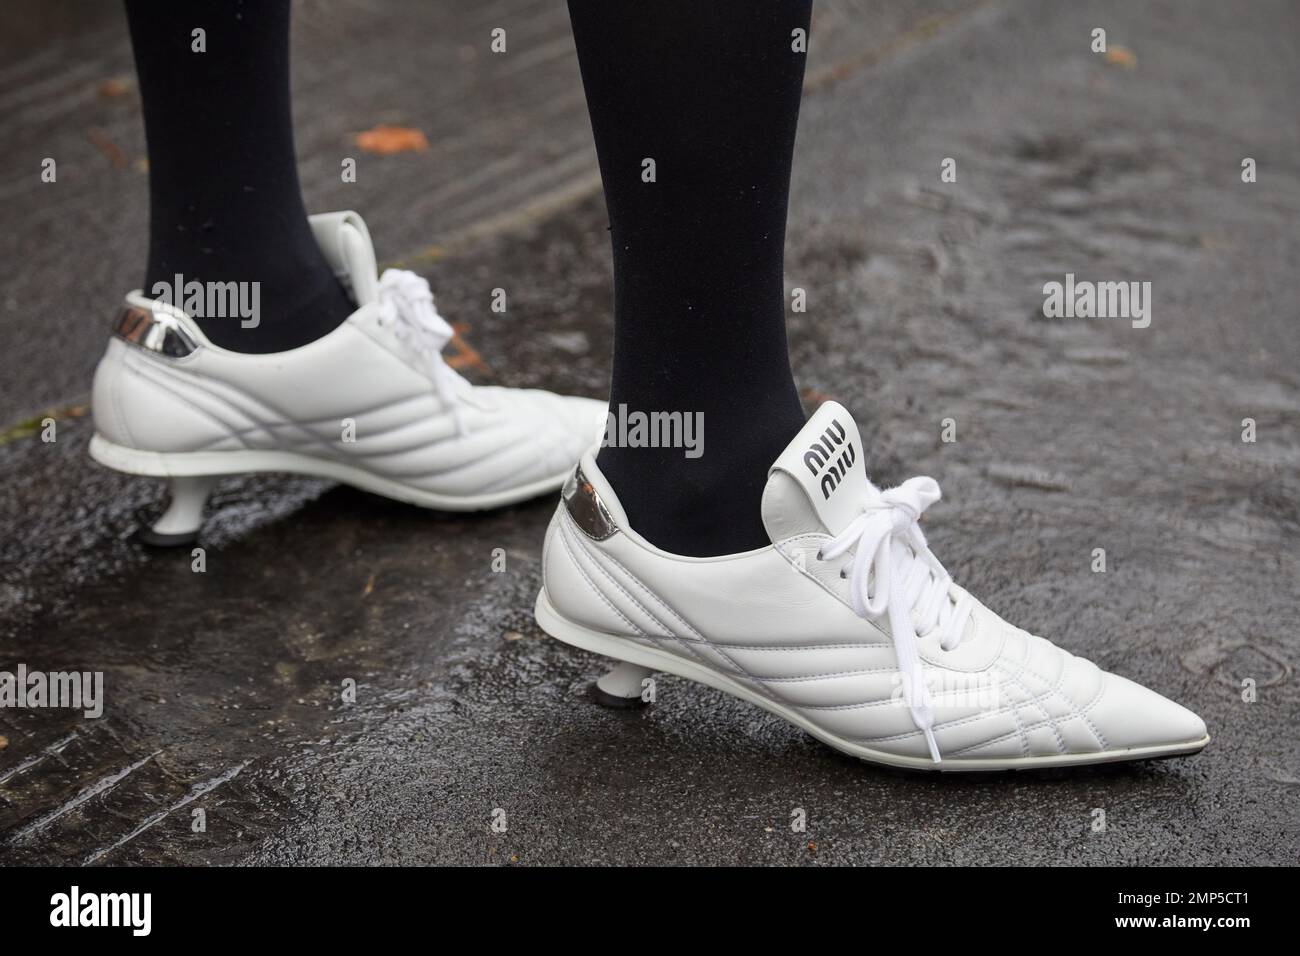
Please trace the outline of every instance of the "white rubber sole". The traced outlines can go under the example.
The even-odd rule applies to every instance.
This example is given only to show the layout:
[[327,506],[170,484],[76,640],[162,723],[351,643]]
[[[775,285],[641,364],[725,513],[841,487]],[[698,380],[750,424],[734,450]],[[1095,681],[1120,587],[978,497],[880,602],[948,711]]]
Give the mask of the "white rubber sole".
[[818,727],[801,714],[755,692],[726,675],[674,654],[591,629],[567,620],[555,610],[544,587],[539,594],[535,608],[535,619],[545,632],[564,643],[650,670],[670,673],[696,681],[756,705],[792,723],[827,745],[847,754],[873,763],[915,770],[953,772],[1020,770],[1088,765],[1196,754],[1210,742],[1208,734],[1201,739],[1182,743],[1079,754],[1012,758],[953,758],[936,764],[927,757],[912,757],[883,752],[847,740]]
[[217,452],[164,453],[133,449],[113,443],[96,433],[90,441],[89,452],[94,460],[112,469],[131,474],[164,478],[193,478],[264,472],[289,473],[329,479],[381,496],[426,508],[450,511],[474,511],[491,509],[525,501],[540,495],[558,491],[572,470],[571,465],[559,474],[510,489],[466,496],[440,494],[417,489],[342,462],[333,462],[293,452],[257,450],[244,450]]

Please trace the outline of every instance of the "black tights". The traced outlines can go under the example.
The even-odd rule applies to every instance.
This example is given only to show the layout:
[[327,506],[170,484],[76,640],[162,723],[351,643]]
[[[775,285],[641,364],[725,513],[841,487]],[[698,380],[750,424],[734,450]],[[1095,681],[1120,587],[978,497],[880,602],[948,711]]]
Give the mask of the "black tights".
[[[599,460],[637,531],[665,550],[692,555],[726,554],[767,544],[758,509],[768,467],[804,422],[788,361],[784,323],[783,250],[789,180],[806,54],[794,50],[793,32],[809,27],[811,0],[570,0],[570,11],[604,184],[614,256],[615,332],[611,409],[699,416],[703,424],[702,455],[687,458],[687,449],[616,446],[602,449]],[[310,235],[295,169],[288,80],[289,1],[152,3],[126,0],[145,114],[150,166],[151,238],[145,290],[180,273],[187,281],[260,281],[262,323],[248,330],[232,319],[204,319],[203,330],[216,344],[242,352],[271,352],[300,346],[334,329],[352,309]],[[192,30],[206,30],[206,53],[192,52]]]
[[[809,28],[811,0],[661,0],[615,3],[610,0],[568,0],[599,160],[612,235],[615,297],[615,333],[611,409],[702,413],[704,454],[690,460],[681,448],[605,447],[597,459],[638,532],[665,550],[693,556],[739,552],[769,543],[758,512],[767,469],[805,422],[788,361],[784,315],[783,256],[788,190],[806,54],[792,50],[794,30]],[[646,159],[654,160],[654,182],[642,178]]]
[[[290,13],[288,0],[152,2],[128,0],[126,5],[143,104],[150,171],[150,242],[144,289],[147,296],[158,281],[172,286],[178,273],[185,282],[259,282],[259,324],[246,328],[240,316],[197,318],[205,334],[218,346],[241,352],[274,352],[301,346],[333,330],[354,309],[313,239],[298,184],[292,133],[288,66]],[[192,30],[204,29],[206,52],[194,52]]]

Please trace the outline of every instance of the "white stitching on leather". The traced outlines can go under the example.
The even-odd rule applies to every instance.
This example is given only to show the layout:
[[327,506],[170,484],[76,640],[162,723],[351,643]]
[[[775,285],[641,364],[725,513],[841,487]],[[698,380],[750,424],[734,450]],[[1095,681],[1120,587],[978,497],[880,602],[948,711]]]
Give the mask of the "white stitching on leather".
[[[1018,711],[1021,705],[1019,704],[1011,709],[1011,716],[1016,726],[1020,739],[1020,749],[1022,756],[1029,756],[1029,744],[1028,735],[1020,719]],[[1027,696],[1032,697],[1030,690],[1019,681],[1012,678],[1015,684],[1025,692]],[[1005,683],[1006,674],[1001,668],[996,668],[1004,679],[1001,683]],[[1045,715],[1047,710],[1043,709]]]
[[[830,711],[845,711],[865,709],[893,704],[899,704],[904,706],[901,700],[890,697],[889,698],[870,700],[858,703],[829,705],[803,704],[797,705],[800,709]],[[909,736],[922,733],[919,729],[898,737]],[[892,739],[890,738],[877,738],[881,739]],[[871,738],[859,738],[863,739],[873,739]]]
[[713,647],[714,643],[707,638],[678,612],[653,591],[614,556],[604,552],[604,557],[620,570],[648,596],[655,601],[674,618],[691,632],[697,640]]
[[[125,366],[127,372],[140,380],[161,390],[173,399],[216,426],[228,433],[230,429],[229,424],[222,421],[210,412],[195,403],[190,399],[171,388],[167,382],[158,380],[145,372],[141,367],[131,366]],[[133,447],[137,444],[133,441]]]
[[[1021,688],[1029,699],[1013,709],[1012,715],[1018,727],[1022,726],[1017,712],[1020,706],[1035,707],[1041,711],[1048,722],[1052,724],[1053,734],[1060,754],[1067,752],[1067,748],[1055,724],[1054,719],[1042,701],[1054,696],[1066,700],[1073,712],[1075,704],[1060,694],[1059,688],[1063,682],[1068,661],[1062,663],[1056,682],[1051,683],[1048,690],[1041,695],[1037,695],[1014,673],[999,667],[1005,680]],[[1025,658],[1020,662],[1020,674],[1031,673],[1041,681],[1049,683],[1035,672],[1028,671],[1025,664],[1030,655],[1030,645],[1027,640]],[[1022,727],[1022,751],[1027,753],[1029,746],[1027,732]]]
[[[950,756],[958,756],[979,748],[1002,742],[1016,735],[1017,731],[974,744],[953,752]],[[1043,721],[1023,727],[1025,732],[1036,730],[1049,725],[1051,721]]]
[[[1073,699],[1059,689],[1064,682],[1064,673],[1075,656],[1047,642],[1052,649],[1064,657],[1061,674],[1051,690],[1064,702],[1070,706],[1070,718],[1080,715],[1104,751],[1109,748],[1106,740],[1087,716],[1087,712],[1100,698],[1106,687],[1105,673],[1101,671],[1101,676],[1099,690],[1090,703],[1081,709]],[[1047,680],[1035,671],[1022,665],[1022,672],[1031,674],[1046,684]],[[1034,636],[1026,633],[1026,662],[1029,657],[1028,647]],[[1063,752],[1067,749],[1061,742]]]
[[1089,712],[1102,699],[1109,684],[1106,672],[1101,672],[1098,691],[1090,702],[1080,710],[1079,714],[1091,731],[1096,736],[1104,751],[1110,749],[1105,738],[1092,722],[1089,716]]
[[[736,649],[740,645],[724,644],[712,641],[695,628],[661,598],[652,591],[611,554],[604,555],[633,580],[649,595],[698,636],[699,641],[715,651],[736,669],[736,673],[742,676],[776,702],[785,706],[804,707],[782,698],[765,685],[770,682],[779,681],[783,679],[758,677],[752,674],[723,649]],[[891,644],[861,646],[893,646]],[[685,638],[679,638],[679,642],[685,643]]]
[[124,372],[128,373],[132,371],[127,367],[126,356],[118,354],[116,358],[117,371],[111,373],[116,380],[108,381],[108,388],[117,424],[121,429],[129,445],[134,448],[137,444],[122,409],[122,394],[121,378]]
[[[682,644],[691,655],[703,665],[710,666],[714,664],[695,651],[631,596],[626,591],[595,558],[573,529],[568,526],[573,522],[566,510],[562,518],[562,533],[563,541],[572,561],[592,589],[621,618],[625,621],[633,632],[658,644],[663,644],[663,637],[667,637]],[[591,562],[613,585],[639,608],[656,624],[666,630],[667,634],[662,636],[650,634],[631,622],[623,612],[615,607],[609,599],[596,585],[579,564],[574,554],[575,547],[581,550]]]
[[831,650],[855,648],[874,649],[886,648],[892,650],[892,644],[885,642],[862,643],[854,642],[819,644],[774,645],[764,644],[751,644],[731,642],[715,642],[708,642],[715,647],[737,650],[754,651],[788,651],[811,650]]
[[[571,544],[576,543],[602,576],[621,594],[668,636],[675,636],[669,627],[639,601],[627,591],[591,553],[589,549],[580,541],[570,542],[567,534],[565,542]],[[648,636],[656,636],[636,626],[635,630]]]
[[567,538],[562,536],[564,545],[573,566],[587,583],[593,594],[606,604],[615,615],[623,620],[632,631],[638,634],[644,634],[638,626],[633,622],[619,609],[612,603],[609,599],[595,584],[577,559]]
[[832,679],[878,673],[890,673],[897,672],[897,667],[882,667],[832,672],[821,674],[780,677],[758,677],[754,679],[766,682],[801,682]]
[[[789,704],[764,685],[762,679],[753,676],[741,665],[712,642],[653,591],[614,556],[605,551],[598,553],[621,570],[627,577],[698,637],[697,642],[714,651],[732,668],[732,676],[748,681],[760,692],[765,694],[776,703],[784,705]],[[669,635],[704,665],[716,667],[716,662],[710,661],[693,648],[688,640],[670,630]],[[641,607],[612,577],[606,569],[602,568],[603,573],[631,600]],[[648,616],[662,625],[658,618],[643,607]],[[573,519],[567,515],[566,529]],[[579,546],[587,550],[585,543],[579,541]],[[600,568],[600,562],[593,557],[593,562]]]
[[[327,438],[312,430],[313,422],[301,423],[282,409],[196,371],[183,374],[160,364],[151,362],[147,366],[151,376],[142,376],[188,404],[193,403],[181,397],[171,382],[199,390],[206,397],[226,407],[241,418],[251,421],[252,425],[235,425],[215,419],[210,412],[206,414],[246,447],[250,447],[248,438],[255,435],[263,436],[272,441],[281,440],[276,430],[295,432],[305,440],[294,449],[300,453],[305,453],[304,449],[319,447],[331,450],[337,448],[331,432]],[[244,405],[234,401],[208,385],[210,380],[237,393]],[[374,408],[355,413],[354,417],[387,408],[389,403],[384,403]],[[254,407],[256,414],[248,412],[248,406]],[[397,404],[403,403],[409,399],[400,399]],[[265,421],[269,418],[278,420]]]
[[241,437],[236,434],[237,427],[221,419],[217,415],[197,404],[178,390],[177,383],[196,389],[204,395],[244,418],[253,418],[249,414],[224,397],[202,387],[202,383],[194,380],[201,378],[196,372],[183,375],[152,362],[140,361],[131,370],[143,381],[150,383],[220,427],[225,434],[221,437]]
[[[1051,695],[1054,691],[1050,689],[1041,694],[1035,695],[1025,701],[1020,701],[1009,707],[1001,707],[996,710],[983,712],[963,718],[944,723],[937,723],[933,726],[935,731],[957,727],[988,718],[1009,714],[1012,709],[1032,704]],[[920,729],[901,734],[879,737],[863,737],[851,739],[866,741],[880,741],[901,740],[921,734]],[[1029,731],[1050,723],[1050,719],[1038,723],[1025,725],[1024,730]],[[998,668],[999,673],[1005,673],[1002,668]],[[981,746],[978,744],[970,746]]]

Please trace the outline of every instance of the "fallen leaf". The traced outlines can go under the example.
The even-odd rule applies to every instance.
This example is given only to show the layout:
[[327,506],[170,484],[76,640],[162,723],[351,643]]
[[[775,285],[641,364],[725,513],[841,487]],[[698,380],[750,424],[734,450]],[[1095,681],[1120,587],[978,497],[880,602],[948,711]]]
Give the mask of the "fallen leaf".
[[504,635],[504,639],[509,642],[517,641],[523,639],[523,633],[516,631],[507,631]]
[[368,578],[365,584],[361,595],[363,599],[371,594],[373,590],[375,581],[375,575],[373,572]]
[[112,141],[104,131],[98,128],[91,128],[88,132],[89,139],[110,161],[115,168],[120,169],[125,168],[127,164],[126,159],[119,147]]
[[44,419],[51,418],[58,421],[83,417],[89,410],[89,405],[71,405],[60,408],[49,409],[21,422],[15,424],[0,432],[0,447],[18,439],[37,434],[43,427]]
[[450,343],[455,353],[447,357],[446,362],[451,368],[459,370],[464,368],[471,367],[483,373],[490,374],[490,370],[479,354],[462,336],[468,327],[463,323],[457,322],[453,326],[454,335]]
[[428,142],[424,134],[419,129],[385,125],[378,125],[371,129],[357,134],[355,138],[356,145],[364,151],[381,155],[386,155],[410,151],[425,151],[428,147]]
[[129,92],[131,88],[131,81],[124,77],[114,77],[103,81],[97,86],[97,94],[103,98],[118,98]]
[[9,742],[7,737],[0,735],[0,749],[7,747]]
[[1137,64],[1137,59],[1134,53],[1126,47],[1120,46],[1112,46],[1106,51],[1105,58],[1107,62],[1116,65],[1129,69],[1134,69]]

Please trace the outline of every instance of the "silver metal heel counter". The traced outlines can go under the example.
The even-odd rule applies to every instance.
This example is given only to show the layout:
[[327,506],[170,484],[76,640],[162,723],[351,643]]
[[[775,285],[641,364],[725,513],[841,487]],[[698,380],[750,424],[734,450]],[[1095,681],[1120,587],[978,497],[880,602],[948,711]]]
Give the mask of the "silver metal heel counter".
[[603,541],[618,533],[618,528],[593,486],[586,478],[579,464],[569,477],[562,489],[562,499],[569,514],[577,526],[590,538],[597,541]]

